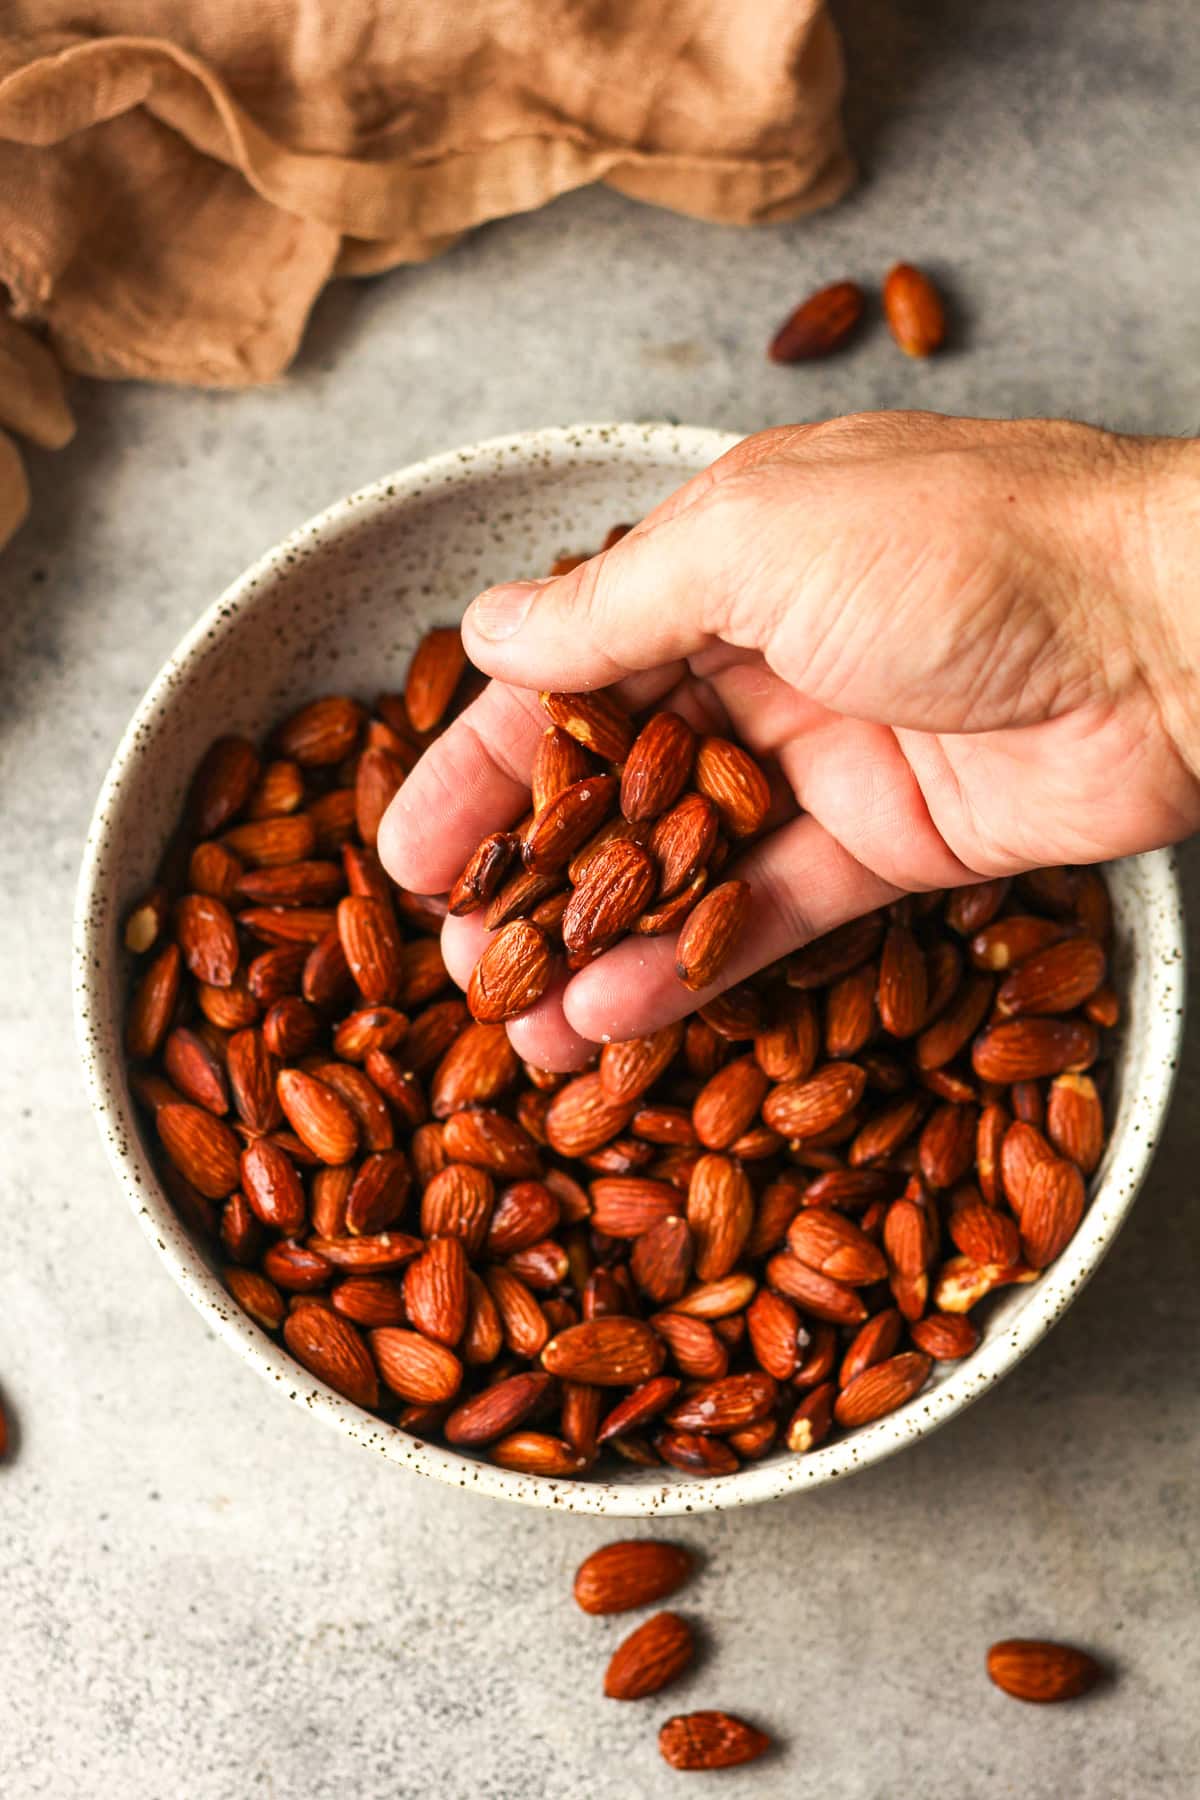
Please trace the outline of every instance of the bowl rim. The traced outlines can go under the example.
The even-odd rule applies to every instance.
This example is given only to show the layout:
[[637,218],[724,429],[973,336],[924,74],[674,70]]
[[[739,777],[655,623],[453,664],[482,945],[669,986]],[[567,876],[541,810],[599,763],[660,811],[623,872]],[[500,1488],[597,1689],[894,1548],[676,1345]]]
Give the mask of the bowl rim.
[[1186,951],[1181,893],[1174,852],[1160,849],[1139,860],[1154,864],[1169,954],[1156,959],[1150,971],[1146,1029],[1159,1081],[1147,1085],[1137,1132],[1129,1133],[1120,1166],[1110,1166],[1071,1245],[1037,1282],[1038,1306],[1025,1306],[1012,1323],[995,1330],[935,1388],[889,1416],[802,1457],[779,1456],[712,1480],[665,1480],[663,1484],[565,1480],[514,1473],[418,1438],[358,1408],[314,1378],[241,1312],[175,1216],[145,1151],[117,1040],[110,1053],[97,1046],[97,1031],[109,1028],[100,971],[113,953],[117,923],[101,892],[106,860],[118,836],[124,783],[159,717],[169,706],[178,675],[200,650],[235,629],[241,612],[287,572],[289,555],[333,542],[372,515],[398,512],[436,481],[447,487],[476,480],[481,461],[511,455],[554,470],[581,458],[618,463],[651,450],[660,463],[677,463],[682,481],[738,443],[741,434],[665,422],[602,422],[506,433],[420,460],[331,503],[261,555],[206,608],[152,679],[114,751],[90,821],[77,885],[73,924],[73,989],[76,1035],[87,1093],[112,1167],[139,1223],[172,1276],[212,1329],[261,1375],[281,1385],[291,1400],[390,1460],[447,1484],[542,1509],[632,1517],[714,1511],[801,1493],[883,1460],[957,1415],[1025,1357],[1082,1289],[1122,1227],[1154,1155],[1172,1095],[1183,1027]]

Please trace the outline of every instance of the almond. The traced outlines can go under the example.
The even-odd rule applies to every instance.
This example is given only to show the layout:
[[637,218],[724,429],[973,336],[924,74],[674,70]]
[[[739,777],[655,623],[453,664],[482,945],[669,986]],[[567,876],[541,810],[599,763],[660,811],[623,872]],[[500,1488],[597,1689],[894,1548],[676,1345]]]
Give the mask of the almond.
[[363,1339],[350,1322],[323,1308],[306,1305],[303,1309],[291,1312],[283,1323],[283,1336],[288,1349],[298,1362],[318,1379],[357,1405],[371,1409],[379,1404],[379,1391],[375,1368]]
[[766,1734],[736,1716],[720,1711],[708,1710],[672,1717],[663,1724],[659,1733],[659,1749],[664,1761],[677,1770],[708,1770],[737,1766],[757,1759],[771,1747],[771,1740]]
[[588,1460],[563,1439],[551,1434],[530,1430],[523,1430],[508,1434],[492,1446],[489,1458],[498,1465],[521,1473],[553,1478],[569,1477],[582,1473]]
[[238,885],[244,874],[242,862],[222,844],[210,841],[198,844],[193,850],[189,861],[187,884],[189,891],[209,895],[227,903],[237,897]]
[[637,1099],[659,1079],[677,1055],[683,1039],[683,1023],[676,1021],[649,1036],[605,1044],[600,1052],[599,1069],[600,1087],[608,1100],[618,1105]]
[[767,1022],[754,1036],[754,1057],[772,1083],[806,1079],[816,1065],[820,1044],[819,1016],[811,994],[804,991],[784,989],[776,998]]
[[792,1414],[785,1431],[785,1442],[791,1451],[802,1454],[815,1450],[824,1440],[832,1425],[836,1390],[832,1381],[826,1381],[812,1388]]
[[534,817],[521,842],[522,858],[527,869],[542,876],[564,870],[578,849],[592,837],[610,813],[616,801],[619,784],[615,776],[591,774],[557,792]]
[[132,907],[126,917],[122,940],[126,949],[136,955],[143,955],[160,942],[168,922],[169,904],[166,887],[158,885]]
[[469,1254],[476,1257],[480,1254],[486,1240],[494,1202],[494,1184],[491,1176],[486,1170],[460,1162],[451,1161],[430,1179],[421,1197],[421,1230],[428,1237],[453,1235],[462,1239]]
[[884,927],[882,915],[877,912],[854,919],[814,940],[794,953],[787,964],[786,978],[789,985],[803,990],[824,987],[875,955],[883,937]]
[[834,1324],[857,1326],[867,1318],[867,1308],[853,1287],[823,1274],[786,1251],[772,1257],[766,1266],[767,1281],[777,1290],[814,1318]]
[[718,1150],[727,1148],[748,1129],[757,1116],[769,1082],[755,1058],[748,1055],[728,1063],[705,1084],[693,1103],[692,1117],[697,1137],[709,1149]]
[[205,1109],[192,1104],[179,1103],[160,1106],[155,1115],[155,1126],[168,1156],[185,1179],[202,1195],[210,1199],[221,1199],[233,1192],[240,1179],[238,1140],[228,1126]]
[[730,880],[713,889],[702,898],[687,917],[676,944],[675,972],[682,983],[693,991],[709,986],[718,976],[736,947],[748,917],[751,897],[749,885],[742,880]]
[[306,1293],[318,1290],[328,1285],[334,1273],[333,1264],[319,1252],[307,1247],[287,1242],[279,1242],[269,1246],[263,1255],[262,1264],[265,1274],[279,1287],[290,1293]]
[[816,291],[794,309],[775,334],[768,349],[769,359],[777,363],[790,363],[824,357],[841,348],[853,333],[861,318],[865,302],[863,291],[856,282],[840,281]]
[[655,1376],[638,1385],[607,1414],[597,1432],[597,1444],[634,1431],[662,1412],[680,1389],[679,1379],[668,1376]]
[[337,931],[346,962],[363,997],[370,1004],[387,1004],[397,999],[402,979],[402,946],[395,922],[388,907],[379,901],[351,895],[341,899],[337,909]]
[[540,694],[541,703],[552,723],[564,730],[586,748],[605,761],[622,761],[628,753],[635,735],[633,722],[608,692],[576,693],[576,694],[544,692]]
[[1016,1262],[1020,1253],[1020,1240],[1016,1225],[1008,1215],[980,1200],[974,1200],[955,1210],[949,1220],[949,1232],[956,1249],[976,1265],[1008,1267]]
[[386,1230],[401,1218],[411,1183],[411,1172],[404,1151],[389,1149],[366,1156],[353,1180],[345,1205],[345,1230],[352,1235],[373,1234]]
[[459,1349],[462,1360],[470,1367],[485,1365],[496,1360],[504,1346],[504,1330],[499,1312],[490,1292],[476,1273],[469,1270],[467,1279],[468,1291],[467,1325]]
[[914,358],[926,358],[942,346],[946,333],[945,315],[941,299],[933,283],[923,271],[910,264],[898,263],[888,272],[883,289],[884,312],[894,339],[905,354]]
[[548,988],[553,975],[553,958],[545,934],[528,920],[517,919],[502,927],[490,941],[471,975],[467,991],[468,1006],[474,1018],[484,1023],[498,1023],[517,1016],[536,1003]]
[[448,912],[455,916],[468,915],[493,898],[511,865],[517,849],[517,838],[513,832],[497,831],[485,837],[475,849],[451,890],[448,901]]
[[438,1404],[451,1400],[461,1384],[462,1366],[452,1350],[440,1343],[433,1342],[418,1332],[396,1327],[380,1327],[370,1333],[370,1344],[380,1375],[391,1390],[407,1400],[421,1404]]
[[1088,1075],[1067,1073],[1059,1076],[1051,1083],[1046,1109],[1046,1135],[1059,1152],[1077,1165],[1086,1176],[1093,1173],[1098,1165],[1104,1148],[1104,1128],[1103,1109],[1095,1083]]
[[701,1282],[716,1281],[729,1274],[742,1253],[753,1222],[754,1198],[749,1179],[738,1163],[724,1155],[712,1154],[700,1157],[691,1174],[685,1211],[694,1249],[695,1274]]
[[1029,1172],[1018,1210],[1022,1252],[1027,1263],[1036,1270],[1047,1267],[1070,1242],[1081,1219],[1085,1203],[1084,1183],[1078,1167],[1064,1158],[1050,1156],[1036,1163]]
[[747,1311],[746,1317],[752,1351],[761,1367],[778,1381],[789,1381],[794,1374],[800,1359],[800,1318],[795,1308],[789,1301],[767,1289],[756,1294]]
[[335,1268],[359,1274],[386,1272],[401,1267],[422,1251],[421,1240],[396,1231],[333,1238],[311,1237],[305,1246]]
[[816,1206],[805,1208],[796,1215],[788,1229],[787,1242],[792,1256],[821,1274],[852,1287],[866,1285],[886,1278],[887,1264],[881,1252],[852,1221],[830,1208]]
[[224,1272],[225,1282],[238,1305],[266,1331],[277,1331],[284,1324],[286,1309],[281,1295],[272,1282],[256,1271],[231,1265]]
[[591,1184],[592,1222],[594,1228],[610,1237],[637,1238],[680,1210],[679,1194],[671,1184],[638,1175],[599,1178]]
[[937,1361],[957,1360],[969,1354],[977,1347],[980,1340],[979,1330],[963,1315],[934,1313],[909,1324],[910,1336],[917,1349]]
[[967,1175],[973,1163],[977,1141],[978,1110],[975,1106],[944,1104],[934,1109],[922,1129],[918,1150],[921,1173],[933,1189],[949,1189]]
[[599,1073],[590,1073],[575,1078],[559,1090],[553,1097],[545,1119],[545,1127],[550,1145],[559,1154],[566,1157],[579,1156],[600,1146],[625,1128],[636,1109],[636,1100],[614,1102],[607,1097]]
[[638,1700],[660,1691],[681,1675],[694,1658],[694,1646],[691,1631],[682,1618],[665,1610],[648,1619],[623,1641],[611,1658],[604,1679],[604,1691],[607,1697],[619,1700]]
[[1103,1669],[1089,1654],[1072,1646],[1042,1640],[1014,1639],[994,1643],[987,1652],[987,1673],[994,1684],[1011,1697],[1031,1703],[1054,1703],[1079,1697],[1089,1691],[1102,1677]]
[[635,1239],[631,1255],[630,1266],[635,1285],[657,1306],[666,1306],[679,1299],[685,1289],[692,1270],[693,1254],[692,1236],[685,1219],[673,1213],[652,1225]]
[[430,1082],[430,1109],[436,1119],[444,1119],[454,1112],[473,1105],[485,1105],[498,1098],[516,1083],[520,1068],[519,1061],[501,1024],[473,1023],[466,1026],[454,1040],[439,1062]]
[[330,1295],[334,1310],[357,1325],[368,1329],[384,1326],[403,1325],[407,1319],[401,1283],[388,1275],[353,1276],[339,1282]]
[[452,1348],[460,1341],[466,1326],[468,1309],[467,1262],[463,1245],[458,1237],[449,1236],[430,1240],[421,1255],[408,1265],[404,1278],[404,1300],[409,1320],[424,1336]]
[[607,1615],[639,1609],[669,1597],[681,1587],[692,1572],[693,1556],[684,1548],[654,1539],[620,1540],[591,1553],[580,1565],[574,1580],[574,1597],[579,1607],[590,1615]]
[[306,768],[334,766],[350,756],[356,746],[365,715],[358,702],[345,695],[330,695],[310,702],[293,713],[276,731],[274,741],[280,753]]
[[866,1321],[855,1335],[842,1359],[838,1374],[838,1387],[844,1388],[865,1370],[891,1357],[897,1348],[904,1323],[902,1316],[896,1308],[888,1308]]
[[[219,1115],[228,1112],[228,1086],[223,1067],[198,1031],[190,1031],[184,1026],[176,1026],[162,1047],[162,1065],[182,1098]],[[205,1029],[212,1030],[205,1018]]]
[[437,627],[427,632],[419,642],[409,666],[404,693],[405,708],[413,730],[422,733],[434,730],[442,720],[467,665],[467,659],[459,627]]
[[826,996],[825,1015],[825,1050],[830,1059],[840,1060],[852,1057],[867,1044],[877,1029],[875,998],[879,974],[873,963],[866,963],[842,977],[830,987]]
[[986,975],[975,973],[962,982],[951,1001],[934,1022],[921,1031],[916,1040],[916,1060],[918,1068],[925,1071],[941,1070],[964,1049],[982,1023],[991,1004],[994,987],[992,980]]
[[258,1133],[269,1131],[282,1121],[282,1113],[276,1092],[277,1060],[268,1048],[262,1031],[249,1027],[233,1034],[228,1041],[226,1070],[234,1106],[241,1120],[252,1131]]
[[485,1272],[484,1281],[499,1314],[506,1344],[513,1354],[533,1360],[545,1346],[549,1337],[549,1327],[543,1311],[525,1283],[510,1271],[497,1267],[489,1267]]
[[492,1215],[486,1241],[489,1257],[501,1259],[532,1246],[555,1230],[560,1218],[559,1201],[541,1181],[527,1180],[512,1184],[504,1190]]
[[583,746],[569,733],[557,726],[551,725],[546,729],[535,748],[530,778],[533,809],[536,817],[563,790],[587,778],[593,771],[593,764]]
[[519,1178],[536,1175],[540,1167],[537,1145],[517,1122],[492,1109],[479,1108],[452,1114],[444,1124],[444,1146],[451,1160],[472,1163],[497,1175]]
[[719,820],[718,810],[712,800],[702,794],[688,793],[656,820],[650,835],[648,847],[659,870],[658,897],[660,903],[681,893],[704,871],[716,844]]
[[1026,958],[1003,981],[996,996],[996,1011],[1001,1016],[1050,1015],[1071,1012],[1089,998],[1103,982],[1107,967],[1107,958],[1099,942],[1083,937],[1065,939]]
[[946,924],[961,936],[970,938],[987,926],[996,916],[1007,898],[1012,885],[1010,877],[1000,877],[953,889],[947,895],[944,913]]
[[334,1164],[348,1162],[358,1148],[359,1132],[355,1118],[343,1099],[324,1082],[295,1069],[282,1069],[277,1077],[277,1091],[285,1116],[299,1138],[323,1162]]
[[280,759],[265,765],[247,804],[247,815],[251,820],[296,812],[304,804],[305,792],[304,777],[298,765],[289,759]]
[[775,1379],[764,1371],[722,1377],[694,1388],[671,1407],[666,1414],[667,1423],[677,1429],[722,1435],[757,1422],[771,1413],[776,1403],[778,1391]]
[[604,1316],[568,1328],[549,1340],[542,1352],[542,1365],[551,1373],[568,1380],[581,1381],[600,1387],[633,1385],[660,1373],[665,1357],[664,1345],[648,1324],[632,1317]]
[[215,741],[204,755],[193,777],[185,808],[189,825],[195,837],[206,838],[220,830],[244,808],[258,780],[261,765],[257,751],[245,738],[227,735]]
[[447,1441],[457,1446],[476,1447],[491,1443],[517,1427],[535,1413],[553,1390],[554,1378],[542,1371],[530,1370],[497,1381],[459,1404],[446,1418],[444,1430]]
[[164,1038],[176,1009],[182,976],[182,956],[178,945],[169,942],[157,953],[135,988],[126,1022],[125,1043],[129,1056],[136,1059],[148,1058],[155,1054]]
[[315,849],[315,828],[306,812],[244,823],[227,831],[222,840],[224,847],[243,861],[258,867],[269,867],[289,864],[311,857]]
[[866,1085],[865,1071],[853,1062],[829,1062],[805,1080],[783,1082],[771,1089],[763,1102],[762,1115],[765,1123],[789,1139],[805,1139],[818,1136],[835,1126],[851,1112],[861,1098]]
[[248,1146],[241,1154],[241,1185],[250,1206],[261,1223],[285,1237],[302,1235],[307,1219],[307,1208],[304,1188],[295,1165],[282,1149],[268,1139],[260,1138]]
[[603,846],[592,859],[567,904],[561,924],[563,942],[569,953],[579,954],[602,949],[629,930],[655,890],[658,875],[649,852],[631,840],[615,838]]
[[1032,915],[1011,914],[985,927],[972,938],[970,945],[971,959],[978,969],[998,972],[1012,968],[1031,955],[1066,937],[1066,928],[1056,921]]
[[665,1427],[655,1434],[654,1446],[662,1460],[690,1475],[702,1478],[714,1478],[736,1473],[740,1465],[737,1455],[728,1443],[716,1437]]
[[681,1373],[692,1380],[710,1380],[719,1378],[727,1372],[729,1359],[728,1350],[711,1323],[671,1310],[653,1315],[652,1326],[668,1348]]
[[873,1365],[854,1378],[839,1394],[834,1407],[834,1416],[838,1423],[848,1428],[867,1424],[892,1412],[915,1396],[928,1379],[931,1368],[931,1356],[919,1351],[901,1353]]
[[1006,1084],[1042,1078],[1085,1067],[1094,1060],[1099,1047],[1096,1027],[1086,1020],[1031,1016],[1004,1020],[988,1027],[974,1042],[971,1058],[975,1073],[983,1080]]
[[685,720],[674,712],[661,712],[654,715],[640,731],[629,752],[621,777],[620,804],[623,815],[632,822],[656,819],[671,808],[682,792],[691,773],[696,746],[695,734]]
[[928,1013],[929,992],[925,958],[912,931],[903,925],[892,924],[885,934],[880,962],[877,1001],[881,1022],[891,1035],[901,1038],[913,1037],[925,1023]]

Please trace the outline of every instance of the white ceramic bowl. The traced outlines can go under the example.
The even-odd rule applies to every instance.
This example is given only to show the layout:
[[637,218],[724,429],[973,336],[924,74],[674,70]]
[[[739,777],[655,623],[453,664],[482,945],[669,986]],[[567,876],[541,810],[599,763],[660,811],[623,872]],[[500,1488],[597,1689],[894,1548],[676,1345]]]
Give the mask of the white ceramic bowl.
[[121,741],[97,804],[82,866],[75,923],[75,993],[79,1041],[96,1118],[121,1186],[163,1263],[216,1332],[286,1396],[389,1460],[451,1484],[547,1508],[628,1516],[724,1508],[805,1490],[876,1462],[945,1422],[999,1379],[1033,1347],[1080,1290],[1116,1236],[1148,1167],[1169,1101],[1183,1022],[1184,948],[1179,889],[1171,856],[1162,852],[1130,860],[1111,870],[1126,1017],[1112,1135],[1084,1220],[1069,1248],[1036,1284],[1009,1289],[992,1311],[980,1349],[962,1362],[938,1366],[927,1390],[897,1413],[809,1455],[780,1454],[728,1477],[702,1482],[661,1470],[622,1469],[611,1479],[573,1482],[521,1476],[414,1438],[360,1410],[312,1378],[240,1311],[175,1217],[155,1174],[122,1066],[121,1027],[128,970],[118,933],[127,906],[144,890],[178,814],[188,775],[213,735],[233,729],[255,736],[298,702],[330,688],[372,693],[400,683],[411,651],[429,623],[454,621],[477,590],[504,576],[543,571],[557,554],[600,541],[611,523],[637,517],[737,441],[723,433],[661,424],[614,424],[531,432],[433,457],[330,507],[261,559],[205,613],[155,679]]

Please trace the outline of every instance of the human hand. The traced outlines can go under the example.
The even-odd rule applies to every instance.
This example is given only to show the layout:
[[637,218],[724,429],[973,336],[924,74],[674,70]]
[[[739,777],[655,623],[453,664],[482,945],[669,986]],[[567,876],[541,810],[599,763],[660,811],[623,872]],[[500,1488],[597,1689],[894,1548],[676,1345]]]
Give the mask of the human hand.
[[[480,838],[526,810],[531,753],[546,723],[534,690],[617,685],[630,707],[667,706],[778,761],[796,809],[725,871],[748,879],[754,896],[750,926],[712,993],[831,928],[904,892],[943,887],[1050,863],[1095,861],[1174,841],[1200,825],[1200,731],[1195,722],[1200,606],[1187,592],[1197,553],[1194,446],[1123,438],[1068,423],[959,420],[924,414],[878,414],[758,434],[683,487],[614,548],[555,581],[510,583],[479,596],[463,620],[467,652],[494,680],[429,751],[398,792],[379,834],[380,853],[394,879],[418,893],[447,890]],[[674,977],[672,939],[630,938],[560,984],[508,1028],[520,1055],[545,1068],[581,1066],[599,1041],[646,1033],[711,997],[686,991]],[[449,969],[464,986],[487,937],[479,914],[445,921],[442,949]]]

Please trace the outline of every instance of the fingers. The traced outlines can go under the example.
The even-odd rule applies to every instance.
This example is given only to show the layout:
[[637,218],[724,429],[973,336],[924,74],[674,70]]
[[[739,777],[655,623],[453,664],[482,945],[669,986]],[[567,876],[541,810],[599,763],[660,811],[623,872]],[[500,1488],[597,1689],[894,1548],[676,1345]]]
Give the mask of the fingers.
[[740,944],[712,987],[693,993],[680,983],[674,971],[675,937],[651,939],[628,938],[574,976],[567,986],[563,1004],[567,1021],[579,1035],[595,1043],[644,1034],[685,1015],[750,974],[836,926],[896,897],[898,890],[858,862],[814,818],[804,816],[772,834],[727,872],[750,882],[751,913]]
[[[740,946],[714,985],[697,993],[685,988],[674,973],[675,938],[628,938],[571,978],[561,981],[524,1015],[508,1023],[509,1036],[520,1056],[540,1067],[567,1071],[584,1066],[601,1042],[642,1035],[688,1013],[758,969],[847,920],[895,898],[899,890],[865,868],[815,820],[805,816],[772,834],[729,870],[751,883],[751,915]],[[442,953],[452,977],[464,988],[489,936],[480,913],[444,921]]]
[[529,775],[534,748],[547,722],[534,694],[492,682],[426,752],[398,790],[379,828],[378,849],[385,868],[399,885],[420,894],[444,893],[455,880],[482,837],[517,820],[529,806]]

